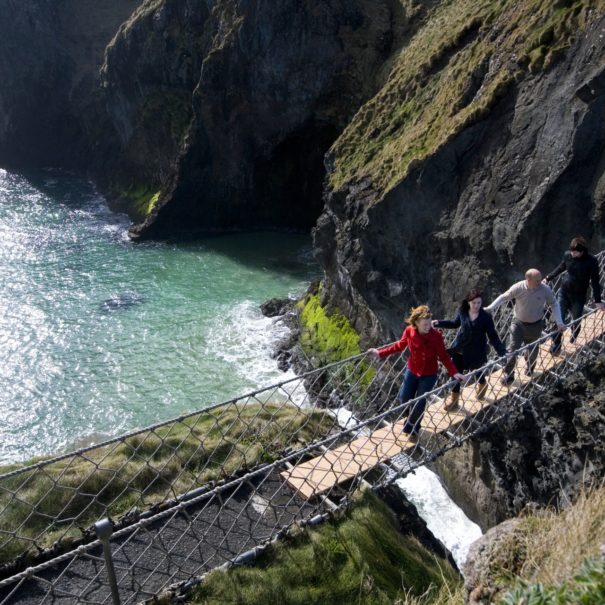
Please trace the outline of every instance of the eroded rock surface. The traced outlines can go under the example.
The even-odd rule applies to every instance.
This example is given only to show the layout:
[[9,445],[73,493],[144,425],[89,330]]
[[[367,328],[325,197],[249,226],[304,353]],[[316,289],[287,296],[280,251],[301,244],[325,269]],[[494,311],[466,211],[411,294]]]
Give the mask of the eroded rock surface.
[[478,437],[447,453],[434,463],[454,500],[458,502],[469,516],[485,530],[517,514],[530,503],[544,506],[572,500],[584,483],[601,480],[605,473],[605,443],[602,437],[605,430],[605,358],[601,357],[583,369],[562,380],[554,389],[544,393],[535,399],[532,405],[514,408],[497,424],[484,430]]
[[[350,126],[331,150],[328,167],[331,185],[327,192],[326,205],[313,234],[318,257],[326,272],[325,285],[332,303],[338,305],[370,343],[400,336],[403,317],[411,305],[429,302],[438,313],[451,311],[467,290],[479,283],[492,297],[520,278],[529,266],[552,270],[572,237],[581,232],[592,244],[594,250],[601,250],[605,245],[604,214],[605,123],[601,120],[605,106],[605,19],[593,10],[587,30],[578,33],[569,50],[544,69],[535,70],[505,63],[505,55],[498,56],[500,40],[488,56],[486,65],[473,73],[480,80],[474,88],[478,114],[457,128],[436,151],[423,158],[410,160],[400,180],[384,185],[374,173],[343,180],[343,162],[356,160],[350,147],[355,139]],[[504,34],[481,25],[470,31],[427,72],[433,79],[471,45],[483,43]],[[480,109],[481,78],[508,68],[511,80],[492,98],[488,109]],[[357,114],[376,115],[375,104],[387,102],[383,91]],[[388,123],[367,136],[387,137]],[[380,149],[384,156],[396,143],[395,138]],[[452,125],[459,114],[452,107]],[[519,55],[510,54],[509,59],[520,61]],[[371,144],[366,152],[371,163]],[[371,170],[381,170],[378,162]]]

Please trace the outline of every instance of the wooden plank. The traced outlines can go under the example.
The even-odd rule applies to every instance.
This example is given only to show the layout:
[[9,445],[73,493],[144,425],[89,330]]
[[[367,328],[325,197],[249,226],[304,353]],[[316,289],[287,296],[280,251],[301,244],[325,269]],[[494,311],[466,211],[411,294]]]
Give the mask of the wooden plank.
[[[357,438],[280,474],[293,489],[308,499],[322,494],[336,485],[352,478],[401,453],[415,445],[403,431],[405,419],[375,431],[370,435]],[[453,432],[463,422],[479,413],[530,380],[525,374],[526,363],[520,357],[516,363],[515,382],[507,387],[500,383],[503,371],[499,368],[486,377],[488,386],[486,399],[478,401],[475,384],[464,386],[461,390],[461,408],[455,412],[447,412],[444,408],[444,399],[430,406],[431,414],[425,414],[423,433],[438,434],[448,431]],[[562,362],[563,358],[596,337],[602,337],[605,327],[605,313],[595,313],[584,320],[575,343],[569,343],[570,330],[564,335],[561,358],[552,356],[549,351],[551,341],[541,344],[536,364],[536,376]]]

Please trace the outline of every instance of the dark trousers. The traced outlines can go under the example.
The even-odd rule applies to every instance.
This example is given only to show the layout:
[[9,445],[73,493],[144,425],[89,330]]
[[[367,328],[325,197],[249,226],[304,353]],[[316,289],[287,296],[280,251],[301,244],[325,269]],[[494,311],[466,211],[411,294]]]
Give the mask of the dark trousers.
[[[512,322],[510,330],[510,343],[509,350],[514,351],[522,346],[534,342],[540,338],[544,327],[544,320],[532,323],[525,323],[515,318]],[[529,349],[529,354],[527,359],[530,372],[533,371],[538,353],[538,346],[534,346]],[[512,356],[505,365],[505,373],[511,376],[515,373],[516,357]]]
[[[567,314],[570,313],[573,320],[575,320],[582,316],[584,312],[584,307],[586,300],[586,296],[575,296],[561,290],[558,295],[558,302],[560,307],[562,319],[565,323]],[[551,353],[557,354],[560,351],[562,342],[562,333],[558,332],[553,338],[553,342],[551,348]],[[580,321],[572,327],[572,336],[576,339],[580,330]]]
[[[421,376],[417,376],[411,372],[407,367],[404,374],[403,382],[399,394],[399,400],[404,403],[433,389],[437,379],[437,375]],[[409,412],[408,418],[403,430],[406,433],[418,434],[421,422],[426,406],[426,399],[422,398],[413,404],[412,408]]]
[[[459,373],[463,373],[467,371],[478,369],[486,363],[488,359],[482,360],[476,360],[473,362],[465,363],[463,353],[452,353],[451,358]],[[451,392],[460,392],[462,386],[461,382],[457,381]],[[487,381],[483,372],[481,374],[478,380],[479,384],[483,384]]]

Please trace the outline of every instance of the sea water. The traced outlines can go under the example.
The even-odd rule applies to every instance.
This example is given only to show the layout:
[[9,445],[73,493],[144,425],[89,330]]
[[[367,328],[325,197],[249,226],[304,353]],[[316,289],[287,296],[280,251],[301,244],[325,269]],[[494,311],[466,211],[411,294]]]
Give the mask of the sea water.
[[110,211],[104,200],[86,180],[52,171],[28,177],[0,170],[0,464],[21,461],[110,437],[216,403],[286,378],[271,357],[272,346],[286,328],[261,314],[259,306],[265,299],[300,295],[319,271],[311,255],[310,239],[304,235],[265,233],[216,237],[185,244],[132,243],[127,236],[128,218]]

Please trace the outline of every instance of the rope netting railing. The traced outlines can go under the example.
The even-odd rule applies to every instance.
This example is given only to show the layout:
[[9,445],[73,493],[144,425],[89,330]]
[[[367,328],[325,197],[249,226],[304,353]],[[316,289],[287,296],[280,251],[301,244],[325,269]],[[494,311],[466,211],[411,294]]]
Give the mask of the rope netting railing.
[[[484,399],[478,401],[472,383],[462,388],[462,408],[454,413],[446,412],[442,404],[453,383],[443,376],[428,397],[419,443],[410,443],[401,433],[401,424],[418,399],[402,404],[397,399],[403,365],[402,358],[372,362],[363,354],[217,405],[86,448],[31,464],[0,468],[0,604],[33,602],[134,603],[154,596],[172,586],[186,587],[214,567],[243,559],[283,535],[294,524],[312,522],[350,504],[354,492],[365,482],[375,488],[386,485],[472,436],[514,406],[524,405],[563,375],[605,351],[603,314],[590,309],[581,321],[582,329],[574,344],[565,336],[562,356],[554,358],[547,351],[552,334],[516,352],[520,358],[534,346],[540,350],[532,377],[521,374],[511,386],[499,382],[504,359],[492,359],[472,376],[477,380],[483,375],[488,383]],[[103,544],[110,549],[115,573],[114,587],[108,580]],[[111,518],[111,536],[99,541],[98,521]],[[499,327],[510,322],[510,308],[502,307],[493,316]]]

